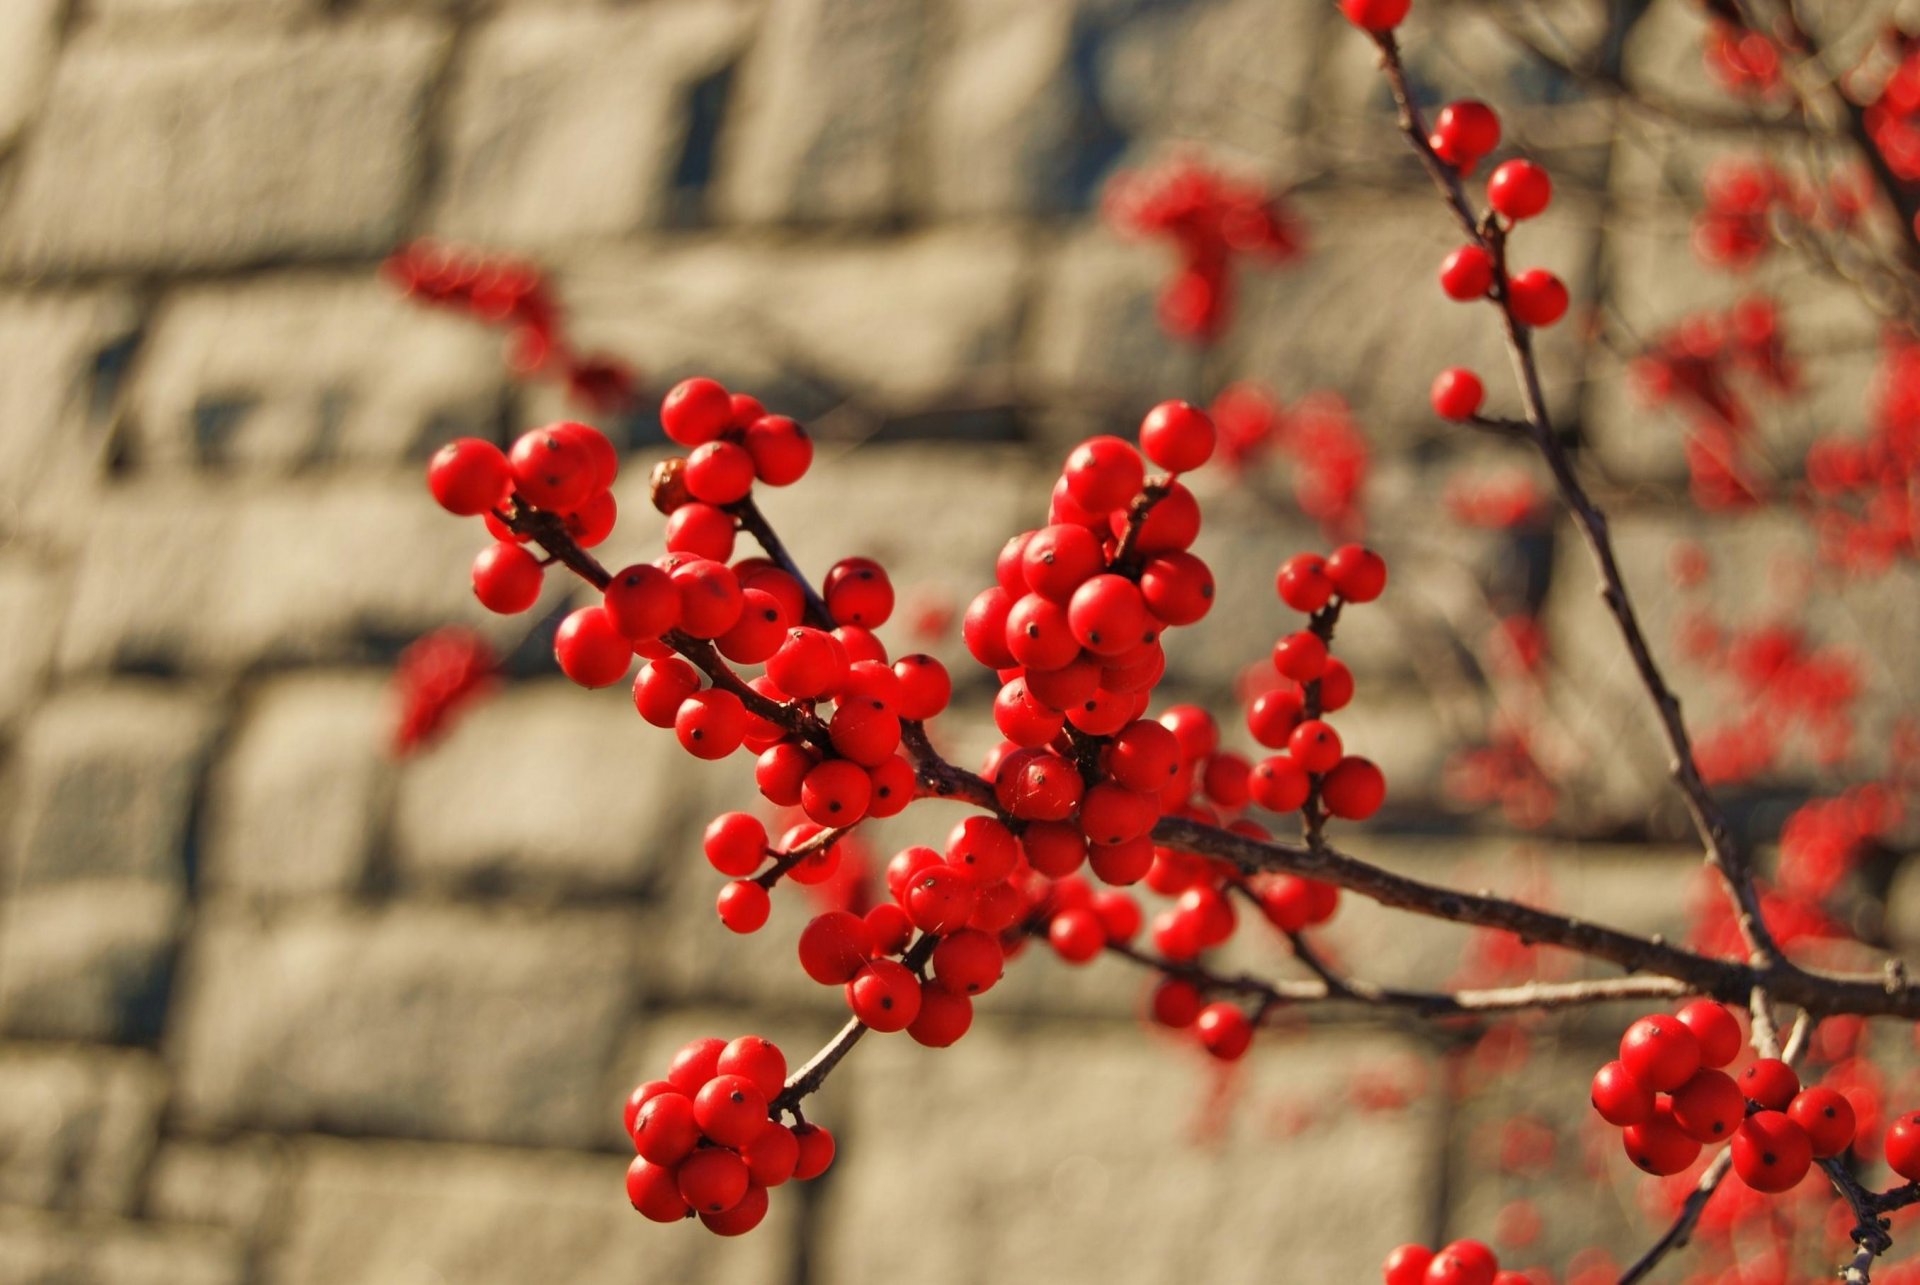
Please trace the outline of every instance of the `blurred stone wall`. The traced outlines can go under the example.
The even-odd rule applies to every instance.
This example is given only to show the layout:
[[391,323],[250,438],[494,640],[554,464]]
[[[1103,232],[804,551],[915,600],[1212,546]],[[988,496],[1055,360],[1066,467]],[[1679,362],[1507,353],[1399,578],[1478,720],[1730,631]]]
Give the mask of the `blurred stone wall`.
[[[1429,373],[1456,360],[1502,371],[1495,331],[1427,286],[1449,227],[1393,138],[1366,51],[1320,0],[0,0],[0,1037],[0,1281],[303,1285],[675,1281],[1319,1281],[1363,1279],[1398,1240],[1489,1231],[1495,1209],[1525,1188],[1555,1215],[1520,1261],[1558,1262],[1582,1243],[1634,1244],[1633,1185],[1614,1156],[1601,1200],[1577,1162],[1585,1028],[1453,1105],[1417,1032],[1348,1022],[1265,1039],[1237,1080],[1137,1027],[1138,977],[1029,956],[951,1052],[870,1039],[819,1098],[843,1159],[822,1184],[776,1192],[768,1225],[739,1243],[645,1224],[624,1205],[618,1103],[689,1035],[764,1031],[801,1057],[839,1023],[839,1003],[792,966],[798,897],[751,941],[721,931],[696,836],[705,816],[751,798],[741,765],[697,765],[634,716],[620,691],[586,694],[553,677],[541,628],[485,617],[465,583],[480,532],[437,511],[419,483],[425,455],[452,434],[505,437],[567,409],[554,393],[509,382],[495,334],[399,303],[375,276],[394,244],[424,234],[524,252],[552,269],[582,342],[631,357],[653,389],[694,370],[741,382],[780,409],[823,417],[816,472],[766,505],[811,569],[853,552],[883,557],[916,602],[971,595],[1007,533],[1038,520],[1065,441],[1241,376],[1347,395],[1376,448],[1370,498],[1400,600],[1345,628],[1362,686],[1347,741],[1389,766],[1395,799],[1363,851],[1468,886],[1537,887],[1622,925],[1675,931],[1692,857],[1657,763],[1577,550],[1461,531],[1441,511],[1446,481],[1498,453],[1437,431],[1423,411]],[[1689,266],[1686,205],[1702,156],[1505,46],[1477,8],[1411,29],[1421,85],[1512,103],[1511,136],[1554,161],[1562,196],[1523,248],[1646,329],[1739,290]],[[1458,739],[1422,678],[1436,616],[1476,633],[1489,581],[1581,659],[1557,701],[1593,782],[1554,843],[1521,848],[1492,821],[1444,807],[1441,766]],[[1208,355],[1167,342],[1152,320],[1164,249],[1119,241],[1096,217],[1105,177],[1185,142],[1258,180],[1293,184],[1314,250],[1300,266],[1244,278],[1240,324]],[[1678,477],[1677,435],[1619,394],[1620,361],[1563,326],[1544,345],[1557,411],[1595,447],[1659,638],[1676,617],[1662,565],[1678,520],[1642,498]],[[1204,543],[1234,607],[1180,642],[1171,689],[1229,706],[1230,676],[1282,627],[1267,587],[1278,559],[1321,538],[1289,508],[1209,478]],[[391,762],[387,675],[401,644],[450,620],[480,627],[509,655],[510,683],[428,755]],[[1457,967],[1466,935],[1349,906],[1330,947],[1369,978],[1430,982]],[[1683,100],[1702,96],[1688,6],[1662,0],[1628,48],[1634,75]],[[1489,1128],[1525,1109],[1565,1126],[1565,1186],[1501,1177],[1485,1163]],[[642,484],[659,435],[646,415],[610,427],[629,447],[617,557],[658,547]],[[1872,325],[1815,298],[1822,330],[1852,361],[1828,403],[1857,417]],[[1749,605],[1764,574],[1751,535],[1789,532],[1766,513],[1722,531],[1729,603]],[[965,686],[954,739],[970,753],[988,744],[981,683]],[[1914,595],[1864,593],[1866,619],[1911,637]],[[1592,41],[1594,4],[1540,6],[1566,40]],[[1910,647],[1875,682],[1913,679]],[[565,603],[557,575],[534,618]]]

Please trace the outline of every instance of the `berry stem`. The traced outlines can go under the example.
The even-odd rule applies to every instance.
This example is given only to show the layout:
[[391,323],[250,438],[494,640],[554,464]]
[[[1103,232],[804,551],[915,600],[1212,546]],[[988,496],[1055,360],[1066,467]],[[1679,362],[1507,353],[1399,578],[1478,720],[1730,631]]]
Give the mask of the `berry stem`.
[[[775,1111],[786,1111],[799,1117],[798,1104],[821,1087],[832,1072],[870,1028],[857,1018],[851,1018],[830,1041],[802,1066],[790,1075],[783,1091],[769,1106]],[[922,974],[939,938],[931,934],[922,934],[900,961],[917,976]]]
[[787,548],[750,494],[735,504],[726,506],[726,510],[740,522],[741,528],[753,536],[767,556],[799,584],[805,599],[805,623],[830,632],[835,625],[828,608],[808,577],[803,573]]

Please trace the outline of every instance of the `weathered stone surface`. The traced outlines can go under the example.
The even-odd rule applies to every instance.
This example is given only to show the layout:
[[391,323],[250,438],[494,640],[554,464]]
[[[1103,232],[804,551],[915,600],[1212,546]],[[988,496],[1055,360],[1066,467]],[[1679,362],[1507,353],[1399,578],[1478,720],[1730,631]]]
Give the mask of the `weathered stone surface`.
[[499,417],[504,379],[500,337],[470,319],[407,304],[370,270],[345,278],[304,273],[268,276],[249,283],[185,289],[169,297],[156,311],[128,403],[142,465],[166,468],[204,467],[285,473],[337,461],[399,460],[459,435],[489,436]]
[[84,1040],[153,1039],[164,1016],[168,970],[184,912],[179,888],[136,879],[67,880],[18,892],[0,904],[0,1028],[11,1034]]
[[204,266],[253,261],[280,255],[383,251],[396,239],[412,187],[418,115],[443,47],[439,33],[427,26],[398,22],[284,37],[238,36],[165,45],[89,40],[72,46],[61,61],[42,117],[25,151],[7,219],[0,227],[0,260],[27,270]]
[[158,1227],[151,1224],[105,1219],[59,1220],[40,1214],[0,1208],[0,1283],[7,1285],[82,1285],[87,1282],[112,1282],[116,1285],[239,1285],[248,1278],[242,1246],[227,1236],[207,1229]]
[[[1017,1032],[979,1021],[955,1055],[936,1058],[898,1040],[867,1041],[823,1094],[819,1118],[861,1140],[840,1155],[827,1193],[819,1261],[824,1277],[837,1281],[967,1282],[1010,1279],[1271,1281],[1278,1263],[1292,1280],[1346,1279],[1354,1263],[1377,1263],[1396,1242],[1421,1238],[1422,1194],[1431,1189],[1435,1158],[1414,1142],[1424,1109],[1398,1114],[1326,1112],[1283,1142],[1272,1126],[1290,1112],[1321,1105],[1359,1072],[1410,1056],[1410,1046],[1387,1038],[1320,1036],[1248,1063],[1245,1081],[1210,1111],[1211,1073],[1198,1057],[1145,1046],[1136,1027],[1106,1026]],[[885,1214],[909,1187],[934,1203],[940,1215],[903,1224]],[[907,1118],[921,1125],[911,1136],[898,1125]],[[1193,1141],[1197,1118],[1209,1145]]]
[[690,89],[738,58],[750,32],[746,5],[681,1],[623,10],[537,9],[508,12],[483,25],[474,37],[452,96],[447,168],[433,226],[444,234],[492,244],[564,245],[586,237],[615,237],[663,220],[676,165],[687,142]]
[[0,146],[11,142],[36,106],[53,66],[61,8],[59,0],[16,0],[0,10]]
[[18,623],[9,633],[7,647],[0,651],[0,728],[9,728],[31,709],[37,699],[50,662],[63,598],[56,577],[24,558],[0,557],[0,619]]
[[917,0],[779,0],[767,10],[750,56],[743,62],[721,148],[718,200],[726,218],[755,222],[879,222],[901,207],[911,133],[917,113],[918,79],[929,33],[931,9]]
[[161,1142],[154,1155],[147,1179],[147,1214],[167,1222],[218,1226],[248,1239],[271,1230],[290,1193],[295,1143],[268,1135],[245,1135],[237,1139],[215,1143],[170,1139]]
[[384,759],[393,711],[385,677],[322,673],[272,681],[254,693],[214,777],[203,881],[208,888],[263,898],[349,892],[360,877],[388,788],[390,768]]
[[317,13],[325,0],[90,0],[88,14],[92,20],[108,24],[124,24],[125,34],[143,33],[190,23],[196,31],[218,26],[225,28],[255,24],[285,24],[295,19]]
[[637,1279],[770,1281],[781,1278],[794,1256],[794,1212],[801,1198],[792,1188],[774,1192],[766,1221],[751,1235],[723,1239],[694,1228],[651,1228],[629,1207],[621,1184],[631,1149],[592,1156],[461,1147],[315,1141],[304,1147],[291,1227],[277,1257],[274,1279],[293,1285],[379,1285],[408,1280],[462,1281],[477,1285],[520,1285],[533,1281],[564,1281],[572,1285],[627,1285]]
[[189,952],[167,1050],[178,1075],[177,1112],[190,1126],[308,1128],[550,1144],[577,1143],[597,1136],[604,1109],[599,1087],[636,993],[624,922],[616,915],[583,912],[546,916],[419,906],[373,912],[304,911],[263,922],[235,912],[204,916]]
[[166,1088],[156,1060],[149,1055],[74,1048],[0,1045],[0,1203],[56,1209],[126,1212],[136,1197],[140,1176],[153,1145]]
[[452,620],[501,627],[474,599],[463,571],[476,549],[476,528],[448,519],[410,474],[381,480],[308,477],[281,487],[240,490],[201,480],[159,478],[113,489],[90,517],[73,574],[74,594],[56,655],[56,667],[67,672],[134,664],[156,664],[191,669],[235,667],[252,661],[358,657],[365,638],[408,638]]
[[670,734],[644,724],[622,692],[584,692],[570,683],[550,682],[511,689],[472,711],[437,749],[406,764],[399,781],[393,839],[401,878],[408,883],[502,885],[552,889],[635,890],[668,860],[699,860],[697,847],[675,851],[667,839],[694,821],[687,786],[698,770]]

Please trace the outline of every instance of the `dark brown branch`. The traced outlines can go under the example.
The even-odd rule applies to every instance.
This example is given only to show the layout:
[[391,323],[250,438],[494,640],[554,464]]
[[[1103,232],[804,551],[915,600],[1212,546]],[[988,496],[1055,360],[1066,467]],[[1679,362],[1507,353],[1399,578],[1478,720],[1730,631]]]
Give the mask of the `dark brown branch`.
[[1117,544],[1109,565],[1114,572],[1136,578],[1139,573],[1137,546],[1141,531],[1152,508],[1169,494],[1174,480],[1171,475],[1160,475],[1149,480],[1129,506],[1127,523]]
[[[820,1088],[832,1072],[870,1028],[857,1018],[850,1018],[834,1037],[805,1064],[789,1076],[783,1091],[769,1106],[772,1112],[784,1111],[799,1117],[799,1103]],[[923,934],[900,961],[918,976],[922,976],[927,962],[940,939],[930,934]]]
[[806,624],[828,631],[835,627],[826,605],[759,508],[751,493],[745,498],[725,509],[739,521],[743,530],[752,535],[768,557],[798,582],[804,595]]
[[826,830],[819,833],[779,855],[773,866],[753,878],[753,882],[770,891],[793,868],[813,856],[830,848],[851,833],[855,827],[849,826]]

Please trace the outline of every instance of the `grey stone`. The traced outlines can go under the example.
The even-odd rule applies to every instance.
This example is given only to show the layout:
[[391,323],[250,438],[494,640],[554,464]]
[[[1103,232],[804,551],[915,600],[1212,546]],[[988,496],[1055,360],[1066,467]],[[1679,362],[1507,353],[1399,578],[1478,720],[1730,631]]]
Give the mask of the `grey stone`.
[[152,1055],[63,1047],[0,1046],[0,1200],[10,1205],[126,1213],[137,1196],[140,1174],[155,1142],[166,1084]]
[[669,859],[662,840],[687,818],[687,782],[694,769],[670,733],[650,727],[637,716],[623,688],[590,693],[562,681],[512,688],[472,711],[440,746],[408,763],[399,778],[393,841],[402,879],[428,884],[485,881],[547,889],[634,890]]
[[74,44],[61,60],[43,116],[22,157],[7,222],[0,226],[0,260],[29,271],[224,265],[284,255],[382,251],[397,238],[412,188],[419,115],[443,45],[433,27],[397,22],[279,37],[249,36],[126,46],[99,38]]
[[691,88],[738,58],[749,34],[747,6],[683,1],[627,10],[539,9],[509,11],[484,24],[474,36],[452,96],[446,174],[434,218],[436,232],[492,244],[567,245],[583,238],[620,236],[666,218],[674,167],[686,142]]
[[172,956],[181,928],[184,906],[179,888],[138,879],[112,878],[97,880],[66,880],[13,893],[0,906],[0,1028],[13,1035],[102,1041],[154,1039],[161,1023]]
[[118,1285],[239,1285],[248,1278],[241,1246],[225,1234],[205,1229],[164,1227],[130,1221],[95,1219],[73,1222],[30,1212],[0,1208],[0,1281],[7,1285],[74,1285],[110,1281]]
[[618,915],[584,912],[547,916],[421,906],[367,913],[302,910],[265,923],[235,912],[203,917],[186,962],[178,1018],[169,1024],[168,1055],[178,1074],[178,1116],[193,1127],[263,1126],[283,1130],[321,1126],[352,1131],[552,1144],[578,1142],[596,1136],[604,1109],[599,1088],[636,995],[625,922]]
[[[1424,1104],[1400,1115],[1330,1112],[1279,1146],[1268,1121],[1341,1091],[1359,1069],[1410,1057],[1411,1046],[1385,1037],[1321,1037],[1310,1043],[1256,1045],[1234,1087],[1219,1094],[1220,1079],[1196,1054],[1156,1046],[1132,1025],[1018,1031],[980,1022],[952,1051],[927,1051],[895,1037],[867,1040],[833,1078],[812,1115],[850,1140],[836,1161],[827,1195],[819,1259],[829,1279],[852,1283],[910,1278],[931,1283],[1012,1279],[1268,1281],[1279,1263],[1296,1280],[1348,1279],[1354,1263],[1376,1264],[1396,1242],[1421,1238],[1421,1195],[1431,1189],[1435,1158],[1408,1141],[1429,1111]],[[941,1213],[903,1225],[885,1214],[909,1188]],[[1370,1216],[1356,1221],[1350,1211],[1364,1204]],[[1194,1144],[1196,1120],[1208,1144]]]
[[334,461],[390,461],[425,453],[425,448],[457,435],[490,436],[497,420],[504,382],[503,339],[473,320],[407,304],[369,268],[353,278],[292,274],[257,278],[245,284],[186,288],[171,294],[154,315],[128,407],[143,465],[159,468],[205,467],[286,473]]
[[721,142],[718,200],[725,218],[753,222],[878,222],[897,212],[903,203],[909,140],[917,113],[919,66],[928,36],[929,8],[916,0],[778,0],[767,10],[752,51],[739,72],[738,97]]
[[797,1192],[790,1187],[773,1191],[767,1220],[750,1235],[720,1239],[697,1227],[660,1227],[648,1224],[628,1206],[622,1186],[631,1148],[596,1156],[461,1147],[315,1141],[304,1147],[292,1221],[276,1259],[274,1279],[293,1285],[379,1285],[408,1280],[457,1280],[478,1285],[520,1285],[535,1280],[576,1285],[625,1285],[636,1280],[779,1280],[795,1253]]
[[392,713],[386,680],[334,673],[275,680],[256,690],[214,778],[204,881],[211,888],[267,898],[349,892],[360,878],[391,773],[384,759]]

